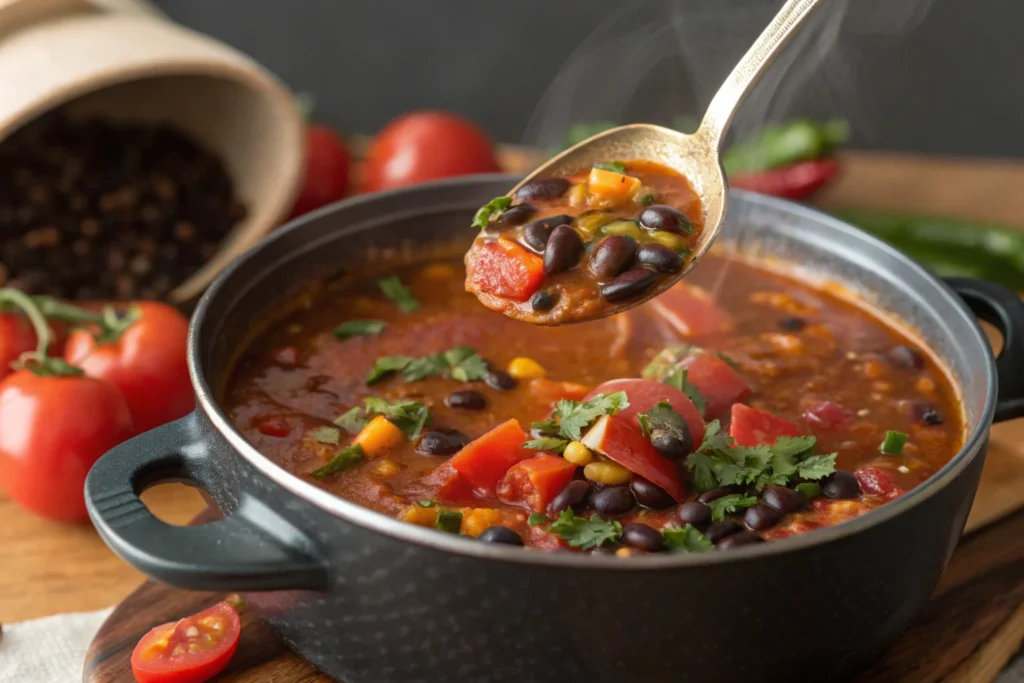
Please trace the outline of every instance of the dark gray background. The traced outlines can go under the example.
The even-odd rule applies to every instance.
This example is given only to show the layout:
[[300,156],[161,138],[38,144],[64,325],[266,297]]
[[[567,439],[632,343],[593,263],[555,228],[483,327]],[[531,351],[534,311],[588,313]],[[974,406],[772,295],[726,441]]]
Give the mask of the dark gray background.
[[[174,18],[250,53],[296,90],[315,93],[318,116],[349,132],[372,133],[389,119],[410,109],[437,108],[458,112],[482,124],[495,138],[508,142],[555,144],[570,121],[605,119],[670,123],[674,115],[700,112],[719,81],[780,4],[780,0],[447,0],[157,0],[157,4]],[[1007,0],[830,0],[818,21],[785,56],[748,103],[738,121],[739,132],[762,121],[796,115],[843,116],[852,123],[854,146],[971,155],[1024,156],[1024,136],[1020,135],[1024,90],[1016,67],[1024,60],[1024,1]]]

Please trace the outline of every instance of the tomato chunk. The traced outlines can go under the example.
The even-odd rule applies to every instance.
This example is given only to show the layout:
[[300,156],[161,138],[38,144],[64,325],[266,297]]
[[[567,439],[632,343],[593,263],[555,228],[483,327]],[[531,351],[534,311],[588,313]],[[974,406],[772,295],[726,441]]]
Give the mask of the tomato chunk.
[[863,492],[879,496],[887,500],[891,500],[903,494],[905,490],[897,484],[891,471],[885,468],[869,466],[857,469],[853,473],[860,485]]
[[475,497],[472,485],[461,476],[452,466],[450,460],[440,465],[420,480],[419,484],[424,498],[452,503],[463,503],[473,501]]
[[544,276],[542,259],[509,240],[499,239],[481,246],[478,251],[471,276],[471,282],[481,292],[516,301],[525,301],[538,290]]
[[752,392],[750,388],[739,374],[726,362],[718,356],[703,350],[699,350],[682,361],[680,366],[686,369],[688,381],[695,386],[707,402],[705,416],[707,420],[717,419],[727,413],[731,406],[748,398]]
[[590,449],[599,452],[668,492],[678,503],[685,499],[685,489],[680,479],[677,465],[659,453],[643,435],[638,426],[634,426],[635,420],[622,417],[621,414],[602,416],[590,429],[581,441]]
[[802,417],[809,425],[831,430],[848,424],[853,421],[855,414],[844,406],[836,402],[827,400],[813,404],[802,413]]
[[696,337],[729,332],[734,329],[734,323],[730,315],[719,307],[713,296],[701,287],[681,282],[651,301],[650,305],[676,333],[684,337]]
[[730,436],[740,445],[751,447],[759,445],[772,445],[780,436],[797,436],[801,433],[799,427],[794,423],[766,412],[738,403],[732,406],[731,415]]
[[648,411],[659,402],[666,401],[684,418],[690,431],[695,449],[704,439],[704,421],[700,413],[689,398],[680,390],[661,382],[647,379],[619,379],[605,382],[594,389],[584,398],[588,400],[599,394],[604,394],[622,391],[626,393],[630,405],[616,415],[627,421],[639,431],[640,425],[635,416],[639,413]]
[[147,633],[136,646],[131,657],[132,672],[139,683],[201,683],[215,676],[225,668],[237,649],[241,628],[240,618],[235,608],[226,602],[222,602],[195,615],[156,627]]
[[494,495],[497,483],[513,465],[520,461],[533,456],[536,452],[522,447],[527,438],[516,419],[509,419],[468,444],[448,461],[452,467],[479,495]]
[[517,463],[510,468],[498,484],[496,489],[498,498],[507,504],[524,506],[535,512],[544,512],[549,504],[568,484],[572,479],[577,466],[558,456],[541,454]]

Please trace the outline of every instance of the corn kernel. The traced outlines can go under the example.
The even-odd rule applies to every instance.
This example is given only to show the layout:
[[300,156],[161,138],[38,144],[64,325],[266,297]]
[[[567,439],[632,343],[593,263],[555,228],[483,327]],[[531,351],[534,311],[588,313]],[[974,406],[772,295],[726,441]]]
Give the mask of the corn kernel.
[[487,508],[468,509],[464,514],[461,526],[461,533],[475,538],[488,528],[498,525],[500,523],[502,515],[499,510]]
[[931,396],[935,394],[935,385],[934,381],[927,377],[920,377],[917,381],[915,386],[919,393]]
[[598,462],[593,462],[585,466],[584,471],[585,478],[593,482],[608,485],[620,485],[629,482],[631,478],[631,473],[624,467],[616,462],[608,461],[602,461]]
[[677,252],[683,251],[686,247],[686,239],[681,235],[665,231],[656,231],[650,237],[657,243],[667,247]]
[[399,464],[393,460],[389,459],[383,459],[377,463],[373,468],[374,473],[383,477],[392,477],[398,474],[401,468]]
[[507,372],[513,377],[520,380],[542,378],[547,374],[545,368],[531,358],[525,357],[516,357],[508,365]]
[[614,552],[617,557],[631,557],[632,553],[631,549],[626,547],[621,547]]
[[421,526],[432,527],[435,525],[438,509],[437,507],[424,507],[417,505],[413,505],[404,510],[398,517],[403,521]]
[[564,449],[563,456],[567,461],[580,466],[585,466],[593,462],[594,458],[592,453],[585,445],[578,441],[571,441]]

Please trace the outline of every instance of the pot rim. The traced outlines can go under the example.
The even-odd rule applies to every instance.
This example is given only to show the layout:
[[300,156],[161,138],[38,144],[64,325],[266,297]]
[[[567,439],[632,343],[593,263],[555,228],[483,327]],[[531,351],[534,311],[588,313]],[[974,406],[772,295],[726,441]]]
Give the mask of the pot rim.
[[[304,229],[307,224],[347,207],[379,202],[384,205],[390,198],[413,192],[428,194],[433,190],[459,185],[490,184],[503,179],[512,187],[520,176],[515,174],[495,173],[453,178],[355,197],[321,208],[295,220],[270,235],[220,273],[201,298],[191,320],[188,338],[188,362],[191,381],[197,397],[197,411],[202,411],[233,450],[261,474],[300,499],[344,521],[398,540],[437,550],[486,560],[560,567],[643,571],[734,563],[814,548],[866,531],[921,504],[955,479],[983,450],[983,444],[994,417],[997,388],[995,360],[979,323],[946,284],[891,246],[828,214],[793,202],[740,190],[730,190],[730,195],[750,205],[767,207],[827,226],[833,230],[873,242],[873,246],[896,258],[902,266],[927,277],[968,323],[974,338],[964,341],[983,351],[986,383],[985,404],[959,452],[937,472],[899,498],[854,519],[839,524],[765,543],[732,549],[727,553],[700,553],[650,554],[630,558],[626,563],[621,558],[574,553],[524,552],[522,548],[489,544],[407,523],[347,500],[306,481],[270,460],[249,443],[227,418],[215,400],[211,387],[201,369],[199,329],[214,299],[225,296],[225,282],[257,251],[268,249],[287,234]],[[348,227],[353,231],[362,230],[362,223]]]

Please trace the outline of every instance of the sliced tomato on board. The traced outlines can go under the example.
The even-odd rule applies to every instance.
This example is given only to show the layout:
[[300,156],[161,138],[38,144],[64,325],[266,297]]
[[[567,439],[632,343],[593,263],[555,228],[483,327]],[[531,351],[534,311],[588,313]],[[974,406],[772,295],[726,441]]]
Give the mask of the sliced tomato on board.
[[686,420],[695,448],[703,441],[705,431],[703,418],[690,399],[680,390],[672,386],[654,380],[630,378],[607,381],[594,388],[583,400],[588,400],[599,394],[606,394],[622,391],[626,393],[630,405],[615,415],[625,420],[639,431],[640,425],[635,416],[639,413],[648,411],[656,404],[663,401],[667,402]]
[[508,504],[522,506],[536,512],[544,512],[550,503],[573,478],[577,466],[558,456],[541,454],[517,463],[510,468],[499,482],[496,488],[498,498]]
[[483,293],[516,301],[526,301],[539,289],[544,276],[542,259],[509,240],[499,239],[479,247],[470,276],[472,284]]
[[496,486],[499,481],[511,467],[520,461],[533,456],[536,452],[522,447],[527,438],[516,419],[510,419],[469,443],[448,461],[452,468],[476,491],[484,495],[494,495]]
[[799,427],[794,423],[766,412],[738,403],[732,406],[731,413],[730,435],[738,444],[749,447],[761,445],[772,445],[780,436],[797,436],[801,434]]
[[222,602],[195,615],[159,626],[148,632],[137,644],[131,656],[132,671],[138,683],[202,683],[209,680],[225,668],[237,649],[241,630],[241,623],[237,610],[227,602]]
[[724,415],[732,405],[743,401],[751,395],[751,389],[744,380],[728,363],[718,356],[702,349],[696,349],[678,365],[687,370],[687,379],[700,393],[706,401],[705,419],[710,420],[716,419]]
[[721,333],[731,332],[734,328],[734,323],[730,315],[720,307],[711,294],[701,287],[680,282],[653,300],[649,304],[654,310],[676,333],[686,338],[701,337]]
[[672,461],[660,454],[643,435],[638,426],[634,426],[635,420],[620,417],[621,413],[616,415],[605,415],[598,420],[580,441],[589,448],[602,454],[663,489],[679,503],[685,498],[685,489],[680,479],[678,466]]

